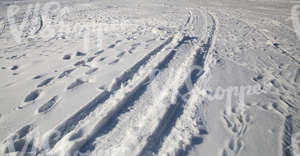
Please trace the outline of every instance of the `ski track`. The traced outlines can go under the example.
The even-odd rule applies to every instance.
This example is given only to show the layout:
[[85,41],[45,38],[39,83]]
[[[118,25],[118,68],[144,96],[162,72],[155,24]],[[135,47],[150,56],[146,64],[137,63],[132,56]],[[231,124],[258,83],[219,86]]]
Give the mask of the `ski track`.
[[[194,52],[191,53],[189,57],[186,61],[191,63],[183,63],[183,65],[179,71],[181,71],[178,78],[182,80],[180,82],[178,85],[178,89],[174,91],[177,92],[176,103],[171,105],[167,108],[162,109],[170,111],[165,112],[161,120],[156,129],[151,136],[149,136],[147,140],[151,140],[145,146],[143,151],[141,151],[140,155],[144,155],[148,153],[148,150],[158,153],[159,147],[155,147],[156,144],[160,144],[159,139],[166,137],[171,130],[172,125],[174,125],[176,121],[180,116],[183,110],[184,100],[183,102],[181,95],[185,94],[189,91],[183,83],[186,81],[189,81],[190,77],[187,77],[188,74],[184,74],[185,68],[190,68],[194,66],[198,65],[203,67],[206,55],[211,48],[213,38],[215,29],[215,23],[213,19],[212,31],[209,35],[207,43],[200,48],[196,50],[192,48]],[[127,97],[124,102],[122,99],[122,107],[109,118],[98,131],[96,136],[91,137],[92,139],[82,146],[80,151],[85,152],[89,150],[94,150],[93,144],[96,139],[106,134],[110,133],[119,122],[118,117],[125,113],[130,113],[129,107],[132,107],[133,105],[141,96],[149,88],[147,83],[147,85],[139,86],[137,90]],[[167,64],[175,60],[169,58],[167,62],[163,61],[161,65],[158,66],[158,69],[162,70],[162,72],[168,72]],[[204,73],[197,73],[193,72],[191,77],[192,84],[196,83],[198,78]],[[187,40],[188,41],[194,40],[194,37],[184,37],[182,42],[180,43],[185,44],[184,43],[188,44]],[[173,58],[176,51],[180,49],[181,44],[180,44],[171,52]],[[122,145],[127,145],[131,143],[125,143]],[[159,99],[164,100],[164,96]],[[163,101],[158,101],[157,105],[158,104]],[[182,73],[184,77],[188,78],[182,78]],[[189,17],[188,21],[192,20]],[[179,84],[183,84],[184,85],[179,86]],[[145,82],[148,82],[147,78]],[[143,119],[144,121],[148,119]],[[100,144],[96,146],[101,146]],[[200,131],[203,132],[204,130]]]
[[[88,123],[81,124],[85,126],[80,126],[76,129],[88,129],[89,132],[85,132],[85,135],[80,138],[77,138],[76,142],[70,142],[68,147],[64,149],[60,153],[66,152],[67,153],[74,153],[78,149],[88,142],[93,142],[92,140],[97,137],[102,130],[110,123],[110,121],[120,114],[123,109],[128,106],[128,101],[132,99],[137,98],[139,93],[144,87],[146,86],[142,85],[148,82],[152,73],[151,69],[146,70],[142,68],[142,71],[132,72],[134,71],[148,64],[148,63],[141,65],[143,61],[138,62],[139,66],[134,66],[129,72],[125,72],[121,77],[114,82],[110,90],[116,92],[113,96],[107,97],[109,98],[105,103],[110,105],[109,107],[105,107],[98,112],[96,112],[96,117],[92,117],[93,119],[84,120]],[[163,58],[163,60],[157,62],[156,68],[161,69],[165,68],[176,52],[176,50],[171,50],[171,52],[166,54]],[[122,81],[119,80],[129,80],[128,84],[129,88],[123,87],[120,92],[116,87],[121,87]],[[156,53],[160,52],[166,44],[164,44],[152,52]],[[185,40],[185,38],[180,39],[180,37],[175,40],[176,43],[182,44]],[[67,135],[67,136],[63,138],[68,139],[69,135],[71,137],[79,132],[75,131]],[[147,60],[151,59],[151,53],[141,60]],[[130,82],[128,74],[132,74],[133,78]],[[169,44],[172,40],[165,42]],[[146,75],[140,78],[139,75]],[[176,44],[175,49],[179,46]],[[64,141],[60,142],[64,144]],[[146,74],[141,74],[144,72]],[[135,72],[137,74],[135,77]],[[53,152],[56,153],[56,151]]]
[[137,72],[140,68],[147,65],[152,58],[153,57],[154,57],[169,44],[173,41],[173,37],[168,38],[163,44],[156,48],[139,61],[132,67],[128,70],[123,73],[117,78],[115,80],[112,84],[110,89],[104,91],[82,108],[76,113],[74,114],[61,124],[55,128],[54,132],[55,131],[60,133],[60,136],[56,136],[55,134],[49,135],[50,141],[50,148],[54,147],[57,142],[67,134],[73,130],[76,126],[78,122],[84,119],[88,116],[101,104],[102,104],[114,94],[114,92],[115,92],[121,88],[121,85],[126,85],[127,81],[129,81]]
[[[147,143],[140,154],[139,153],[140,156],[144,155],[149,154],[149,152],[155,153],[159,153],[158,152],[162,145],[164,138],[168,136],[176,123],[176,122],[181,116],[183,114],[186,101],[183,100],[182,95],[185,95],[189,93],[189,88],[184,84],[182,84],[179,89],[177,94],[178,94],[176,98],[176,102],[170,106],[167,110],[168,110],[164,115],[159,124],[154,132],[149,138]],[[203,45],[204,47],[197,50],[194,58],[192,66],[198,66],[202,67],[203,70],[204,68],[204,64],[209,51],[212,47],[212,42],[214,38],[214,35],[216,27],[216,23],[213,17],[211,16],[210,16],[213,22],[210,34],[208,36],[208,41]],[[197,81],[204,73],[202,70],[200,74],[198,72],[192,71],[191,76],[192,77],[187,77],[187,78],[184,82],[191,80],[193,86]],[[190,97],[190,95],[187,96],[185,100],[188,100]]]
[[[200,55],[199,51],[197,52],[193,62],[193,66],[201,66],[204,72],[199,75],[191,73],[191,78],[193,86],[192,90],[187,93],[183,93],[189,95],[186,103],[182,103],[182,111],[179,113],[174,113],[172,118],[176,118],[173,116],[177,116],[172,127],[173,127],[166,136],[162,144],[158,146],[163,150],[158,151],[158,155],[187,155],[194,145],[203,143],[203,136],[208,134],[208,133],[203,122],[204,110],[203,103],[199,102],[199,93],[201,89],[197,87],[201,85],[201,78],[205,72],[210,64],[210,56],[212,55],[216,40],[218,28],[217,29],[218,23],[216,18],[212,13],[206,12],[212,21],[212,25],[211,32],[208,32],[208,40],[203,49],[204,56]],[[178,139],[177,146],[170,149],[170,145],[174,140],[178,134],[178,130],[181,134],[182,140]],[[186,121],[190,121],[190,125],[186,124]],[[179,101],[182,97],[178,96],[177,98]],[[187,128],[180,125],[188,125]],[[194,126],[196,122],[198,126]],[[197,116],[199,117],[194,117],[194,115]],[[201,115],[198,114],[199,111]],[[181,145],[178,143],[181,142]],[[189,120],[196,120],[192,121]]]
[[[146,78],[124,97],[118,105],[118,107],[112,113],[112,115],[109,115],[107,121],[103,123],[101,127],[96,134],[96,136],[91,137],[91,140],[86,143],[81,149],[80,151],[86,151],[87,148],[94,148],[92,144],[98,137],[100,137],[105,134],[110,132],[118,123],[118,118],[120,115],[130,111],[129,108],[133,106],[133,105],[141,96],[147,89],[149,84],[147,82],[151,81],[151,77],[147,76]],[[180,46],[180,45],[189,40],[190,39],[184,38],[180,41],[180,42],[165,58],[155,69],[157,69],[161,71],[166,69],[169,63],[174,57],[176,53],[176,48],[177,50]]]
[[[113,95],[113,89],[118,90],[121,86],[122,83],[126,84],[126,80],[127,81],[132,78],[132,77],[138,69],[149,61],[150,58],[158,53],[173,40],[172,36],[161,45],[152,51],[137,63],[129,70],[123,73],[113,85],[112,84],[113,88],[110,92],[106,90],[103,92],[82,109],[73,116],[67,120],[63,122],[63,125],[58,127],[53,134],[50,135],[50,147],[53,147],[55,145],[56,141],[73,129],[78,123],[77,122],[83,119],[91,113],[99,104],[104,102],[112,93]],[[37,88],[24,98],[25,105],[17,107],[22,109],[25,106],[29,104],[34,103],[36,99],[38,99],[43,90]],[[54,97],[44,104],[37,109],[37,113],[46,113],[55,106],[58,102],[58,96],[54,96]],[[68,90],[73,90],[86,82],[80,79],[77,79],[66,88]],[[46,86],[55,79],[55,77],[51,77],[46,79],[36,86],[36,88],[44,87]],[[76,68],[66,70],[59,75],[57,79],[61,79],[72,73]],[[92,68],[84,74],[89,75],[97,70],[97,68]],[[87,54],[77,51],[75,56],[81,57]],[[45,76],[45,75],[37,75],[32,79],[39,79]],[[105,51],[103,50],[95,53],[95,55],[99,55],[101,53]],[[57,132],[61,134],[60,136],[56,136]],[[122,42],[118,40],[115,44]],[[72,55],[68,55],[69,58]],[[85,61],[83,60],[78,62]],[[88,60],[89,63],[89,57]]]

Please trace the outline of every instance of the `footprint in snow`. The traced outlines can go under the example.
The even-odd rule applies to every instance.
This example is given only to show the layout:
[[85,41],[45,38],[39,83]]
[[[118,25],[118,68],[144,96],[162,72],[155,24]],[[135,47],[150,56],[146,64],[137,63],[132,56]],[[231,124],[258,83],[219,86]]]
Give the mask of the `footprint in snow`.
[[96,51],[95,55],[99,55],[105,51],[103,50],[101,50],[97,52]]
[[28,95],[27,95],[25,99],[24,98],[24,102],[30,102],[35,100],[40,96],[41,92],[42,91],[38,89],[33,91]]
[[87,62],[91,62],[97,57],[89,57],[87,60]]
[[75,68],[71,69],[66,70],[59,75],[58,78],[60,79],[65,77],[71,74],[75,69]]
[[38,75],[32,78],[35,79],[39,79],[45,76],[45,74],[42,74]]
[[112,65],[117,63],[119,60],[120,59],[116,59],[111,62],[107,64],[109,65]]
[[54,78],[55,77],[51,77],[51,78],[46,79],[43,81],[37,86],[38,88],[41,87],[48,85]]
[[75,66],[77,66],[75,67],[82,65],[83,66],[87,65],[86,64],[85,60],[82,60],[77,62],[73,65]]
[[103,57],[99,59],[99,62],[101,62],[105,60],[106,58],[107,57]]
[[76,80],[67,87],[67,90],[72,90],[78,87],[84,83],[86,82],[80,79],[78,79]]
[[44,113],[48,112],[51,108],[53,108],[54,105],[58,102],[59,98],[58,96],[55,96],[52,98],[47,102],[41,106],[38,110],[39,113]]
[[156,40],[156,38],[152,38],[154,39],[147,40],[146,43],[152,42]]
[[260,74],[258,75],[257,76],[252,78],[253,80],[257,82],[258,81],[262,80],[264,78],[263,75]]
[[116,42],[115,40],[115,43],[107,47],[109,48],[112,49],[110,48],[115,48],[116,45],[121,42],[121,40],[117,40]]
[[126,52],[122,52],[118,54],[117,57],[117,58],[121,58],[125,53]]
[[68,54],[63,56],[63,60],[70,60],[71,58],[71,56],[72,55]]
[[79,51],[76,53],[76,56],[85,56],[87,54]]
[[91,69],[90,69],[86,72],[84,73],[87,75],[89,75],[97,71],[99,69],[97,68],[93,68]]
[[109,46],[107,47],[111,49],[113,48],[117,45],[113,44]]

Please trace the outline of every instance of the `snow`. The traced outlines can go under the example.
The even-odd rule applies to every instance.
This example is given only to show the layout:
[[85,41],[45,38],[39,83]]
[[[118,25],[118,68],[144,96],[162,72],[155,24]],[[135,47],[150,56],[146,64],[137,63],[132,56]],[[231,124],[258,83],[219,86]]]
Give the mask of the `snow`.
[[152,0],[138,1],[132,0],[90,1],[76,0],[48,1],[44,0],[34,1],[16,1],[2,0],[0,6],[0,155],[39,155],[70,156],[89,155],[93,156],[104,155],[114,156],[145,155],[231,156],[300,155],[300,102],[300,72],[299,15],[298,11],[299,3],[295,1],[279,0],[275,1],[219,0],[208,1],[204,0]]

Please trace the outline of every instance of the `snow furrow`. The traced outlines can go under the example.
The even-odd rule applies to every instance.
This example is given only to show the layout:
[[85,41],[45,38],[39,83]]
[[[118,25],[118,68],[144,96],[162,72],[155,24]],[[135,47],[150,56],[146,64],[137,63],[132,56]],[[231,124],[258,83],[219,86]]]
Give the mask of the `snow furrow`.
[[[176,107],[181,104],[174,104],[178,98],[182,98],[180,93],[187,93],[188,89],[184,84],[191,81],[193,85],[203,73],[201,69],[197,68],[197,72],[193,71],[194,66],[204,66],[204,58],[211,48],[207,47],[208,45],[212,46],[213,37],[212,36],[213,31],[208,31],[206,44],[202,45],[201,47],[194,41],[195,37],[184,37],[185,44],[176,48],[177,54],[173,51],[175,55],[169,64],[162,64],[157,67],[159,73],[152,82],[148,86],[148,83],[126,100],[125,107],[121,108],[118,113],[113,115],[99,131],[98,136],[94,138],[88,143],[83,146],[80,151],[88,154],[92,149],[92,155],[130,155],[139,155],[149,154],[148,150],[142,153],[146,145],[150,146],[147,142],[149,136],[162,137],[167,134],[166,131],[170,131],[173,123],[177,119],[173,116],[179,112],[181,107]],[[165,86],[160,90],[161,94],[152,96],[151,95],[158,89],[155,82],[158,81],[162,82],[168,76],[170,77],[164,82]],[[183,47],[188,47],[190,52],[182,56],[182,52],[186,51]],[[176,70],[176,75],[172,76],[167,74]],[[149,101],[149,97],[154,97],[153,101]],[[166,122],[166,128],[162,123]],[[152,152],[160,148],[152,149]],[[210,28],[215,29],[214,25]],[[153,131],[156,136],[152,135]],[[162,128],[162,132],[158,130]],[[138,122],[133,120],[138,119]],[[137,112],[133,110],[139,110]]]
[[[57,142],[67,134],[70,132],[78,125],[79,121],[83,120],[92,113],[93,113],[98,106],[102,104],[108,99],[109,99],[114,92],[121,88],[121,85],[126,85],[130,79],[132,79],[137,72],[140,68],[147,65],[157,54],[165,49],[167,45],[171,43],[171,42],[175,42],[173,37],[170,37],[170,38],[158,47],[156,48],[139,61],[132,67],[128,70],[122,73],[121,76],[114,81],[111,86],[112,86],[110,90],[105,90],[87,104],[80,108],[79,111],[70,116],[67,120],[64,121],[60,124],[53,130],[50,131],[47,137],[49,137],[49,142],[50,148],[54,147]],[[57,136],[57,131],[59,134],[59,136]]]
[[162,44],[152,51],[145,57],[136,63],[132,68],[125,72],[113,82],[113,84],[110,89],[110,92],[113,92],[121,88],[121,84],[126,84],[128,80],[132,78],[135,73],[148,62],[151,58],[151,57],[155,56],[158,52],[162,51],[165,47],[173,41],[173,37],[170,37]]
[[[191,90],[190,97],[186,103],[183,107],[183,111],[181,116],[177,120],[169,135],[166,137],[161,146],[161,150],[159,151],[158,155],[186,155],[189,151],[193,145],[197,144],[202,143],[203,139],[203,135],[207,135],[207,131],[203,122],[203,116],[205,116],[204,112],[205,112],[203,105],[205,105],[200,101],[202,100],[201,91],[201,77],[196,82],[195,87]],[[207,55],[212,55],[212,51],[215,43],[217,30],[217,25],[215,17],[209,14],[213,23],[212,31],[209,35],[208,43],[212,46],[206,49],[207,51]],[[202,65],[205,73],[207,71],[210,64],[209,56],[207,56],[205,61]]]
[[[149,138],[147,143],[140,154],[138,155],[145,155],[150,153],[148,152],[158,153],[163,143],[165,138],[171,133],[172,129],[176,124],[177,120],[180,118],[184,111],[185,103],[186,105],[186,100],[189,100],[190,96],[190,92],[192,88],[188,88],[187,84],[182,84],[179,89],[177,94],[176,101],[174,104],[170,105],[159,124],[154,132]],[[211,18],[213,23],[212,25],[211,32],[208,32],[208,39],[204,46],[197,50],[196,51],[194,58],[193,63],[190,68],[193,68],[193,66],[200,66],[203,70],[205,64],[204,64],[206,60],[206,57],[211,48],[212,48],[213,44],[214,35],[216,27],[216,24],[213,18]],[[204,71],[196,71],[196,72],[192,70],[191,73],[191,77],[187,77],[187,79],[183,82],[186,82],[191,81],[191,82],[194,88],[194,85],[197,81],[204,73]]]
[[[143,61],[140,61],[136,64],[140,64],[140,66],[134,66],[134,70],[139,70],[135,72],[126,72],[125,76],[121,76],[121,79],[126,81],[119,85],[111,85],[114,86],[120,86],[120,90],[116,91],[116,87],[112,87],[111,91],[115,91],[115,93],[107,92],[105,97],[106,103],[100,107],[98,103],[97,105],[98,109],[94,110],[83,111],[87,117],[81,124],[68,130],[68,134],[64,135],[63,139],[57,139],[59,140],[52,151],[52,152],[61,154],[72,153],[83,145],[98,134],[101,129],[113,118],[119,114],[123,107],[126,107],[127,101],[132,97],[136,96],[137,93],[149,79],[153,69],[159,67],[168,63],[177,51],[173,50],[169,53],[165,54],[158,54],[164,56],[159,56],[153,55],[159,51],[164,51],[166,48],[161,47],[160,50],[155,50],[150,54],[154,57],[147,56],[147,59],[143,59]],[[173,49],[173,44],[181,44],[184,39],[180,34],[177,34],[172,42],[169,48]],[[69,138],[77,134],[78,132],[78,129],[80,129],[79,131],[87,131],[81,137],[74,140],[70,142]],[[61,144],[66,144],[66,141],[68,145],[62,149],[59,148]],[[129,80],[128,73],[134,77]],[[146,63],[147,60],[151,60],[151,63]],[[63,127],[69,128],[71,126],[66,126],[65,127],[63,123]],[[115,83],[119,83],[121,81],[115,81]],[[79,119],[75,121],[78,123]],[[163,46],[167,46],[164,43]],[[179,45],[175,45],[175,49],[176,47]],[[88,114],[92,114],[89,117]],[[74,118],[70,118],[71,121]],[[128,71],[133,71],[132,69]],[[69,133],[72,129],[73,131]]]
[[[128,103],[129,105],[133,105],[133,108],[127,111],[130,118],[135,118],[140,120],[134,125],[139,125],[144,128],[142,128],[135,132],[135,128],[127,124],[127,118],[120,118],[121,121],[118,121],[118,118],[113,118],[105,128],[112,129],[117,123],[117,129],[109,135],[115,137],[119,132],[124,138],[117,143],[113,138],[105,137],[104,140],[110,140],[112,139],[115,143],[111,150],[114,155],[121,154],[126,155],[130,153],[123,153],[124,152],[129,152],[122,149],[130,149],[132,155],[137,155],[142,148],[143,144],[136,140],[143,135],[139,133],[143,133],[143,129],[148,129],[158,123],[160,119],[160,114],[164,114],[160,111],[165,111],[169,103],[161,103],[165,100],[169,100],[170,96],[176,91],[178,84],[184,83],[185,78],[188,74],[185,73],[188,72],[187,67],[189,67],[188,62],[192,62],[192,58],[191,53],[189,58],[185,58],[185,60],[182,64],[178,69],[172,66],[172,62],[179,62],[184,58],[180,57],[176,57],[176,51],[182,52],[181,46],[179,46],[174,50],[172,52],[172,60],[167,61],[171,63],[166,63],[160,64],[157,68],[160,72],[150,84],[146,83],[150,80],[145,81],[146,84],[140,91],[136,92],[140,95],[137,97],[130,97]],[[154,81],[161,81],[159,80],[171,71],[177,71],[175,78],[171,78],[167,80],[166,85],[161,91],[159,97],[153,96],[155,101],[150,103],[147,103],[149,96],[147,95],[155,94],[153,88],[156,88],[158,86],[153,86]],[[102,144],[96,143],[96,147],[92,149],[94,155],[106,153],[106,151],[102,149]],[[137,112],[131,111],[137,108],[144,108],[148,110],[148,111],[145,110]],[[185,37],[184,40],[186,41],[191,40],[190,37]],[[135,146],[135,150],[131,150],[130,146]],[[148,139],[143,136],[144,142]],[[120,148],[116,147],[120,145]],[[125,111],[123,114],[127,112]]]

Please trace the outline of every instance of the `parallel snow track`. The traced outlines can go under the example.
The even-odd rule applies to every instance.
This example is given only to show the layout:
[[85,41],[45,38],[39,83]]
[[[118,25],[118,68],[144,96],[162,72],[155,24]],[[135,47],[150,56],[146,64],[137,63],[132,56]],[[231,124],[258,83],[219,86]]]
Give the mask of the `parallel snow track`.
[[[211,16],[212,24],[210,30],[207,34],[206,44],[200,45],[194,41],[198,38],[194,37],[185,36],[180,44],[172,52],[172,57],[167,62],[163,61],[157,68],[160,72],[150,84],[146,83],[145,85],[139,86],[137,90],[130,93],[124,100],[121,108],[120,106],[118,112],[112,112],[114,113],[101,127],[95,136],[82,146],[79,151],[84,152],[92,151],[94,155],[101,154],[105,154],[107,150],[111,150],[112,154],[119,155],[117,153],[125,155],[129,154],[134,155],[145,155],[153,153],[157,153],[161,146],[156,146],[156,144],[164,143],[160,139],[167,137],[176,121],[182,114],[186,101],[183,101],[181,96],[189,92],[191,88],[185,85],[185,82],[191,81],[192,85],[196,83],[198,79],[203,73],[202,71],[194,71],[193,66],[204,67],[207,54],[212,48],[214,44],[214,33],[216,28],[216,24]],[[166,79],[165,77],[173,68],[177,71],[175,76],[165,82],[166,86],[160,91],[163,93],[154,99],[154,104],[150,104],[148,93],[151,94],[151,88],[155,80],[161,81]],[[183,55],[179,55],[183,52],[185,46],[190,47],[190,52]],[[134,125],[139,125],[139,130],[135,129],[132,125],[127,124],[133,122]],[[132,111],[144,108],[149,111],[138,112]],[[143,129],[150,129],[151,133],[147,138],[148,132],[143,132]],[[175,95],[175,104],[172,103],[172,95]],[[123,118],[123,114],[127,114],[128,118]],[[111,149],[106,149],[107,144],[112,146],[108,147]],[[121,150],[124,149],[131,153],[127,153]],[[191,21],[194,19],[190,17],[187,21]],[[170,101],[171,103],[163,103],[166,101]],[[138,121],[134,121],[134,119],[139,119]],[[135,147],[132,150],[130,146]],[[147,80],[143,82],[149,82]],[[180,65],[177,63],[181,62]]]
[[[162,145],[164,138],[168,136],[169,135],[177,120],[183,113],[184,109],[184,105],[186,104],[186,100],[188,100],[190,96],[190,95],[184,99],[183,100],[182,95],[184,95],[188,94],[190,90],[186,84],[181,84],[183,85],[179,88],[179,92],[176,98],[176,103],[172,104],[167,110],[168,110],[164,115],[158,126],[152,135],[150,136],[146,145],[142,151],[142,152],[138,155],[143,156],[150,153],[149,152],[157,154]],[[216,23],[213,17],[210,15],[211,18],[213,22],[212,29],[209,35],[207,42],[201,48],[197,49],[196,55],[195,55],[192,66],[200,66],[203,70],[205,63],[206,57],[211,48],[212,48],[214,35],[216,28]],[[193,85],[196,83],[200,76],[201,76],[205,73],[203,72],[199,73],[199,71],[192,71],[191,76],[192,77],[187,77],[187,79],[183,82],[187,82],[190,78]]]
[[163,50],[166,46],[172,42],[174,38],[172,36],[163,43],[148,54],[142,59],[135,64],[135,65],[128,70],[121,74],[121,76],[116,80],[112,86],[111,90],[107,90],[101,93],[87,104],[82,107],[79,111],[75,113],[62,123],[55,128],[55,132],[59,132],[59,136],[56,135],[56,133],[53,133],[49,138],[50,147],[52,148],[59,140],[71,131],[77,126],[78,122],[82,120],[88,116],[91,113],[100,105],[104,103],[109,97],[121,87],[121,84],[126,84],[128,80],[130,80],[139,69],[147,64],[152,58],[153,57]]
[[[134,102],[138,100],[141,95],[147,90],[149,85],[152,78],[152,73],[149,75],[131,91],[124,97],[118,105],[119,106],[110,113],[108,113],[109,115],[105,121],[101,125],[97,133],[82,147],[80,151],[86,151],[87,148],[91,149],[91,146],[93,146],[93,142],[99,137],[107,133],[112,129],[115,127],[118,122],[118,118],[121,114],[126,113],[129,109],[129,107],[133,106]],[[166,56],[164,60],[157,65],[154,69],[157,70],[161,71],[168,67],[169,62],[172,60],[175,55],[177,51],[176,49],[186,42],[190,40],[191,39],[187,37],[183,37],[183,38],[175,48]],[[93,150],[93,147],[92,148],[91,150]]]
[[[148,81],[148,76],[144,79],[140,78],[141,73],[149,73],[145,75],[151,74],[153,68],[147,67],[156,63],[160,66],[168,61],[174,55],[175,51],[173,50],[165,56],[162,62],[153,62],[153,59],[157,59],[158,53],[164,51],[168,48],[174,49],[172,45],[168,46],[171,43],[182,43],[185,39],[178,34],[170,38],[161,45],[155,49],[146,56],[143,59],[136,63],[133,67],[126,71],[118,78],[116,80],[109,91],[105,91],[98,96],[87,105],[85,106],[63,123],[57,127],[54,131],[58,131],[62,134],[59,137],[54,134],[53,136],[49,135],[51,148],[52,148],[59,142],[64,138],[68,140],[67,134],[72,137],[75,132],[68,134],[72,131],[77,127],[84,128],[85,126],[78,125],[79,121],[83,121],[83,125],[87,124],[91,132],[87,134],[87,139],[83,139],[83,142],[77,141],[75,144],[77,145],[70,145],[70,152],[73,148],[77,148],[79,143],[83,144],[91,138],[91,136],[95,136],[100,129],[112,118],[119,113],[126,103],[126,99],[136,92],[144,83]],[[108,105],[106,113],[98,113],[103,111],[99,107],[100,105],[105,103]],[[101,115],[96,118],[90,117],[93,119],[87,119],[91,113],[97,114]],[[120,97],[125,97],[120,102],[116,102]],[[125,87],[129,85],[129,91],[127,91]],[[136,87],[130,88],[133,84],[137,85]],[[91,123],[94,126],[90,126]],[[164,53],[160,55],[165,55]],[[106,106],[103,110],[105,110]]]

